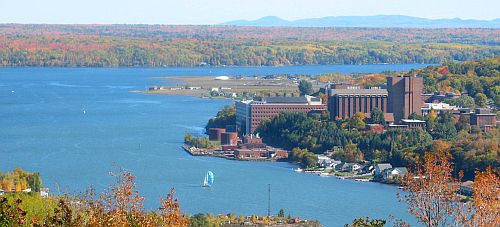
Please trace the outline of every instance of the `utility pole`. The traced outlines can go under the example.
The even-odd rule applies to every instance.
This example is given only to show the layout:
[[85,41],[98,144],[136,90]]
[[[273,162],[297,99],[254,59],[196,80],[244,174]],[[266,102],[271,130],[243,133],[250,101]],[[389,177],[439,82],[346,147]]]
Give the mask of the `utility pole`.
[[271,215],[271,186],[272,185],[268,184],[268,217],[272,216]]

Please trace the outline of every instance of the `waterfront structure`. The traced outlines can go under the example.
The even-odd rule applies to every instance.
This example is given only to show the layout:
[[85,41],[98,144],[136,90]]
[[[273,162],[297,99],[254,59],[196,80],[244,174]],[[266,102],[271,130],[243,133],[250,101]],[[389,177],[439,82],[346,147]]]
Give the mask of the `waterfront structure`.
[[496,114],[492,113],[490,109],[484,108],[476,108],[475,112],[471,113],[470,116],[470,125],[472,126],[476,126],[482,129],[483,130],[488,130],[492,128],[496,127]]
[[238,159],[268,159],[266,158],[281,159],[288,158],[288,152],[284,150],[279,149],[270,147],[265,147],[267,148],[259,149],[236,149],[234,152],[234,157]]
[[289,97],[279,96],[277,97],[266,97],[259,100],[238,101],[235,103],[236,109],[236,125],[241,132],[246,135],[253,134],[262,121],[273,118],[281,113],[285,112],[308,113],[312,111],[322,111],[327,109],[326,105],[322,104],[321,99],[311,96]]
[[341,118],[344,119],[354,116],[357,112],[361,112],[367,114],[371,113],[372,110],[376,108],[381,110],[382,112],[387,113],[388,105],[388,94],[387,90],[378,88],[372,89],[362,89],[358,86],[338,85],[340,86],[334,86],[329,92],[329,98],[328,109],[332,120]]
[[407,119],[409,115],[415,112],[418,115],[422,115],[421,108],[423,105],[422,93],[423,91],[423,77],[416,77],[404,76],[402,77],[387,77],[388,104],[388,112],[393,113],[395,122],[399,122],[403,119]]

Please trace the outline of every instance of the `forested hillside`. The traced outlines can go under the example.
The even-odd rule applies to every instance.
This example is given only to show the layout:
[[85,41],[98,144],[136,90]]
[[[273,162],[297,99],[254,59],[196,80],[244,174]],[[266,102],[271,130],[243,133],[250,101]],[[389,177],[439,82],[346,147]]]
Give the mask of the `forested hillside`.
[[407,73],[410,75],[420,76],[424,78],[424,92],[429,93],[438,91],[451,92],[459,94],[466,94],[457,99],[446,100],[448,103],[464,107],[474,108],[475,107],[483,107],[489,103],[500,107],[500,57],[488,59],[483,59],[476,61],[469,61],[461,63],[449,63],[438,66],[431,66],[421,69],[416,69]]
[[142,66],[152,67],[212,65],[217,66],[284,65],[333,64],[419,63],[438,63],[454,60],[462,61],[497,56],[500,52],[500,29],[417,29],[395,28],[307,28],[273,27],[197,26],[131,25],[33,25],[1,24],[0,29],[0,66],[40,66],[93,67]]

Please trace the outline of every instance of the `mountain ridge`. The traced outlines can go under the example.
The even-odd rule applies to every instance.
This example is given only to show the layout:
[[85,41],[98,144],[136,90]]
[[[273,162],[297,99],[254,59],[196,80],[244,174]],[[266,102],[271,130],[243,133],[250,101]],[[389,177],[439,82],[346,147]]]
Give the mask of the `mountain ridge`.
[[253,20],[236,20],[218,24],[220,25],[239,26],[260,26],[267,27],[271,26],[284,27],[374,27],[389,28],[393,27],[410,28],[500,28],[500,18],[489,20],[480,20],[453,18],[434,19],[397,15],[378,15],[374,16],[333,16],[317,18],[309,18],[294,20],[287,20],[274,16],[268,16]]

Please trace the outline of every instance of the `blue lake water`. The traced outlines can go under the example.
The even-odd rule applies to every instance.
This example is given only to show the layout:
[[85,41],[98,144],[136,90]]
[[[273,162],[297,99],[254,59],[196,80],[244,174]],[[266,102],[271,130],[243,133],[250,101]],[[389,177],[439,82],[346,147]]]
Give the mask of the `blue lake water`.
[[[145,89],[149,86],[168,83],[158,80],[158,76],[207,75],[263,75],[276,73],[285,74],[354,73],[390,71],[402,71],[421,67],[425,65],[380,65],[346,66],[330,66],[198,68],[0,68],[0,171],[9,171],[16,167],[40,172],[45,186],[50,188],[52,193],[80,193],[92,184],[99,192],[113,181],[107,172],[116,170],[115,166],[123,167],[136,175],[140,193],[145,197],[145,206],[149,209],[157,209],[161,197],[166,195],[170,187],[175,187],[182,211],[191,214],[202,212],[215,214],[228,213],[265,215],[267,211],[267,185],[271,184],[271,207],[274,214],[282,207],[293,216],[319,220],[326,226],[342,226],[357,217],[387,218],[391,215],[416,223],[405,211],[405,206],[396,200],[397,188],[383,184],[355,182],[292,172],[294,166],[287,163],[266,163],[233,161],[207,157],[191,157],[180,148],[185,132],[201,134],[206,121],[225,105],[231,104],[232,100],[213,100],[190,97],[151,95],[129,92],[130,90]],[[201,187],[204,175],[209,170],[215,173],[215,186],[209,189]]]

